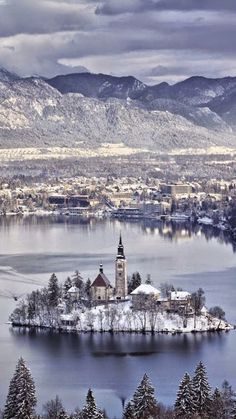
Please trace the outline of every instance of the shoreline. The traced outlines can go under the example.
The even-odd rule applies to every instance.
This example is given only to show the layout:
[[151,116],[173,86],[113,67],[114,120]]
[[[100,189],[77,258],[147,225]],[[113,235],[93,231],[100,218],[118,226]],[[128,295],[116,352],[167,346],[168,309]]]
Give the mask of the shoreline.
[[172,331],[163,329],[161,330],[110,330],[79,330],[73,327],[68,326],[66,327],[57,327],[42,325],[23,324],[15,322],[10,322],[9,325],[13,328],[35,330],[47,330],[52,332],[61,333],[73,333],[78,335],[85,334],[125,334],[148,335],[162,334],[175,335],[181,334],[212,333],[220,333],[224,332],[227,333],[236,329],[236,325],[227,324],[228,328],[216,328],[212,327],[208,329],[202,330],[193,329],[191,330],[183,330],[177,329]]

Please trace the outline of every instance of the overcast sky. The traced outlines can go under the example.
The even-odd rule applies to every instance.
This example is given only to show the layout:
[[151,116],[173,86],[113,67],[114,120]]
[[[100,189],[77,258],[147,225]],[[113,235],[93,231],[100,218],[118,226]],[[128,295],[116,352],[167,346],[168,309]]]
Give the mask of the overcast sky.
[[164,80],[172,83],[193,75],[203,75],[211,77],[222,77],[228,75],[236,75],[236,0],[77,0],[0,0],[0,66],[22,75],[36,74],[46,76],[83,70],[87,68],[90,72],[100,72],[117,75],[134,75],[146,83],[153,84]]

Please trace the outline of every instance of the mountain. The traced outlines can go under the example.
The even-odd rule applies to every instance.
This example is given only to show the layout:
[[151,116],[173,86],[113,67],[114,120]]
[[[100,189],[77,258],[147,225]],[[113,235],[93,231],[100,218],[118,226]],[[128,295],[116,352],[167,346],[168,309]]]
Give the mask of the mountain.
[[20,78],[13,74],[0,70],[0,148],[19,147],[42,147],[46,146],[81,147],[93,149],[105,142],[114,143],[123,143],[127,146],[158,151],[165,151],[178,148],[221,146],[236,146],[236,137],[233,116],[236,111],[235,100],[235,87],[236,79],[232,78],[213,80],[195,77],[172,86],[165,83],[154,86],[148,86],[133,77],[118,77],[87,73],[58,76],[50,80],[45,80],[39,77]]
[[236,77],[227,77],[220,79],[213,79],[196,76],[172,85],[164,82],[153,86],[148,86],[137,79],[133,77],[116,77],[103,74],[79,73],[77,74],[63,75],[47,80],[47,83],[54,87],[63,94],[68,93],[80,93],[87,97],[94,97],[103,100],[110,98],[117,98],[125,100],[129,99],[134,100],[136,106],[140,106],[149,110],[166,110],[177,115],[182,116],[197,125],[212,129],[226,131],[230,132],[231,128],[235,131],[236,127],[235,119],[236,113]]
[[113,97],[124,99],[130,98],[138,100],[143,103],[149,103],[157,99],[163,98],[178,101],[187,105],[196,106],[201,106],[209,104],[214,98],[229,94],[236,86],[236,77],[227,77],[220,79],[212,79],[198,76],[194,76],[173,85],[164,82],[153,86],[149,86],[143,83],[134,77],[130,76],[126,77],[117,77],[103,74],[81,73],[74,73],[76,74],[61,75],[45,81],[63,94],[68,93],[80,93],[88,97],[94,97],[102,99]]
[[208,105],[214,98],[219,97],[230,92],[232,88],[236,87],[236,77],[228,77],[220,79],[212,79],[198,76],[194,76],[166,88],[166,90],[161,92],[157,85],[157,89],[159,96],[164,97],[168,97],[171,99],[173,99],[185,104],[195,106],[204,106]]
[[85,96],[103,99],[112,97],[116,98],[125,99],[129,98],[135,99],[139,93],[146,89],[146,85],[135,78],[131,76],[125,77],[117,77],[103,74],[81,73],[64,75],[57,76],[47,81],[50,85],[58,90],[62,93],[80,93]]
[[7,70],[3,68],[0,68],[0,82],[13,82],[19,79],[19,75],[18,77],[15,73],[10,72]]

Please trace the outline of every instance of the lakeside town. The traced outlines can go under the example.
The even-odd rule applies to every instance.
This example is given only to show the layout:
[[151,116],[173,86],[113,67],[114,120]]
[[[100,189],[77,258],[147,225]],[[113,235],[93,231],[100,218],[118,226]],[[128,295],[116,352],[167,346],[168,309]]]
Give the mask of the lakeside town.
[[120,178],[112,177],[77,177],[73,178],[54,179],[46,183],[42,182],[29,184],[18,178],[6,181],[2,179],[0,185],[0,217],[11,216],[53,216],[76,217],[83,220],[113,218],[121,220],[141,221],[145,220],[160,221],[189,222],[201,225],[212,226],[217,229],[228,233],[232,239],[236,239],[236,180],[226,181],[219,181],[215,180],[194,182],[177,181],[168,183],[154,178],[144,178],[124,177]]

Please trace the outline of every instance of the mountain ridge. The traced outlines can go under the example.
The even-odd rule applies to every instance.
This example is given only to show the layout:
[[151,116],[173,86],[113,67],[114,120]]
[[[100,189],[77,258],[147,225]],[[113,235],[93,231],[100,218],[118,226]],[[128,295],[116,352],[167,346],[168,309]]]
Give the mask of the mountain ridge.
[[212,79],[194,77],[173,85],[163,83],[149,87],[132,76],[124,77],[108,76],[104,74],[79,73],[64,75],[51,79],[46,79],[39,77],[30,77],[22,78],[0,69],[0,148],[27,147],[48,147],[53,146],[98,148],[103,142],[122,143],[130,147],[155,151],[166,151],[178,148],[205,148],[216,145],[235,147],[236,143],[236,127],[234,121],[234,113],[236,116],[236,78]]
[[[45,81],[63,94],[68,93],[80,93],[88,97],[94,97],[103,100],[113,97],[125,100],[130,99],[136,101],[136,106],[142,106],[149,110],[165,110],[184,117],[200,126],[204,126],[212,129],[216,121],[217,129],[222,125],[222,129],[231,130],[236,129],[236,96],[232,98],[232,89],[236,89],[236,77],[229,76],[221,78],[209,78],[201,76],[192,76],[175,84],[171,85],[165,82],[150,86],[141,82],[133,76],[121,77],[106,75],[101,73],[97,74],[93,73],[75,73],[71,74],[58,76]],[[209,125],[207,124],[206,115],[201,117],[201,108],[205,107],[209,109],[208,119]],[[188,106],[190,110],[183,113],[183,105]],[[227,105],[227,111],[220,110],[222,101],[222,107]],[[212,119],[210,121],[210,111],[219,117],[217,118],[211,115]],[[166,99],[166,109],[163,108],[163,99]],[[92,92],[87,89],[87,85],[90,85]],[[230,111],[230,117],[225,113]],[[196,113],[194,108],[198,108],[198,112]],[[160,106],[160,100],[162,100],[162,104]],[[195,112],[195,116],[191,115]]]

